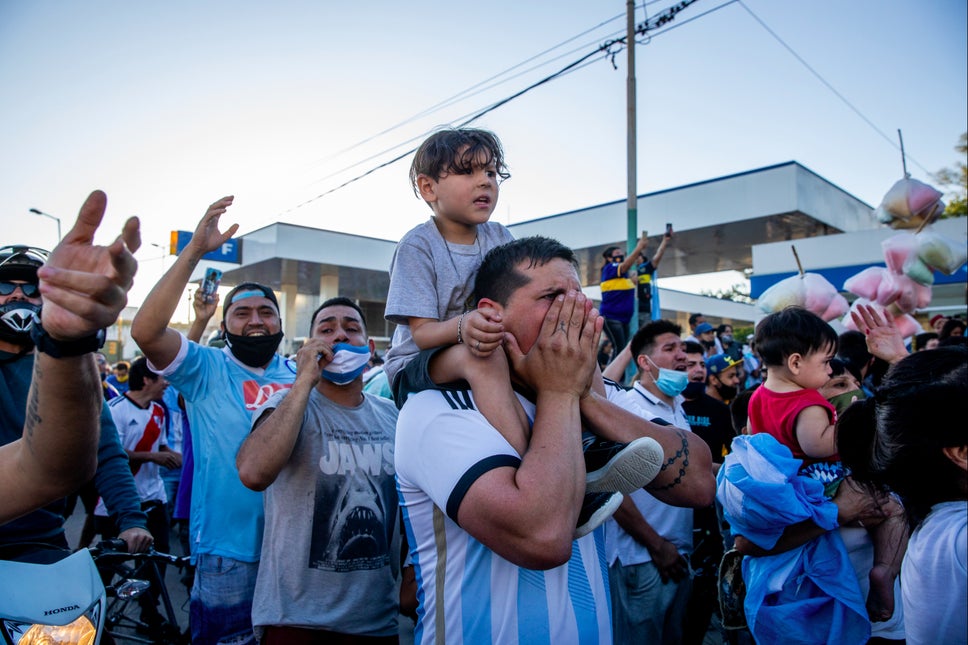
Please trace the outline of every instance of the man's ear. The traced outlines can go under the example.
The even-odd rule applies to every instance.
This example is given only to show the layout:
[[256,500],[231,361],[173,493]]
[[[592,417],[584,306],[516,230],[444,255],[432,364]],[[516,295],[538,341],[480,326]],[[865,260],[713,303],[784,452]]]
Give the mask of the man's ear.
[[486,307],[492,308],[497,312],[503,315],[504,307],[499,303],[489,298],[482,298],[478,301],[477,308],[480,309]]
[[416,179],[416,185],[421,198],[428,203],[432,203],[437,201],[436,190],[436,186],[437,182],[427,175],[419,174]]
[[960,446],[943,447],[942,451],[946,458],[947,458],[959,468],[965,471],[968,471],[968,445],[964,445]]
[[635,363],[639,370],[643,372],[648,371],[650,372],[650,367],[651,367],[645,354],[640,354],[635,357]]
[[375,343],[372,339],[368,339],[367,344],[371,355],[373,355],[375,351],[376,350]]

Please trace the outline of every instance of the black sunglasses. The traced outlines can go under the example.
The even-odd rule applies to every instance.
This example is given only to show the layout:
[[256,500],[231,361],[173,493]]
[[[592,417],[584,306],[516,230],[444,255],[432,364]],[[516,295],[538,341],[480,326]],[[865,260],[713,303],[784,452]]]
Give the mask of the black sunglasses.
[[39,287],[37,284],[29,283],[24,283],[0,282],[0,296],[6,296],[12,294],[19,287],[25,297],[31,298],[39,296]]

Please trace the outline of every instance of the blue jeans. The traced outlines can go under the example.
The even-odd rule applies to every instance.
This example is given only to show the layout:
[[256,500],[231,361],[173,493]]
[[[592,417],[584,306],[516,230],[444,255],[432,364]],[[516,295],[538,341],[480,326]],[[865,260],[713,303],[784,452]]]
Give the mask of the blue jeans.
[[252,603],[259,562],[250,563],[210,554],[197,554],[195,578],[190,597],[190,622],[193,645],[256,645],[251,621]]
[[613,634],[615,643],[678,644],[682,642],[685,613],[692,585],[691,575],[677,583],[672,581],[663,583],[655,565],[651,562],[634,565],[623,565],[618,561],[609,568],[609,583],[612,602]]

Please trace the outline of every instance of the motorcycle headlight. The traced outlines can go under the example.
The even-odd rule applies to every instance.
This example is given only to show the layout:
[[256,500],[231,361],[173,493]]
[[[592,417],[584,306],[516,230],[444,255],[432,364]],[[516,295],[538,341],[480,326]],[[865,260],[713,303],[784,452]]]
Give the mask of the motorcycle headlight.
[[4,634],[13,645],[95,645],[99,642],[98,633],[98,628],[101,624],[101,620],[103,609],[103,599],[99,599],[85,612],[69,624],[63,625],[19,622],[12,620],[2,620],[2,626]]

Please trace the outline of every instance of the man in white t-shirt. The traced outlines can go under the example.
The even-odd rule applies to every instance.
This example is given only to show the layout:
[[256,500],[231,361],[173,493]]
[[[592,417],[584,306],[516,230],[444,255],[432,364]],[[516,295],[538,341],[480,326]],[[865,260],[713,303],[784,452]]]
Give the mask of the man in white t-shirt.
[[[693,510],[664,503],[644,489],[630,494],[606,526],[606,545],[612,601],[613,629],[616,642],[678,643],[682,641],[685,612],[691,588],[691,572],[688,561],[692,548]],[[679,326],[662,319],[645,324],[631,340],[631,354],[641,372],[640,378],[625,395],[624,408],[649,420],[662,419],[683,437],[692,435],[682,404],[681,394],[688,382],[686,356]]]
[[592,428],[610,427],[623,434],[622,442],[648,435],[660,443],[666,456],[663,468],[651,484],[668,501],[701,506],[712,502],[713,490],[709,453],[702,441],[646,421],[608,402],[595,362],[602,321],[580,290],[574,253],[554,240],[536,237],[520,239],[490,251],[478,272],[475,289],[480,305],[499,310],[505,330],[505,346],[518,396],[533,424],[529,447],[522,456],[478,412],[470,389],[429,390],[409,396],[399,415],[395,452],[397,480],[418,586],[418,621],[415,637],[417,643],[580,642],[611,643],[603,532],[599,529],[577,540],[571,539],[586,484],[580,437],[583,424]]

